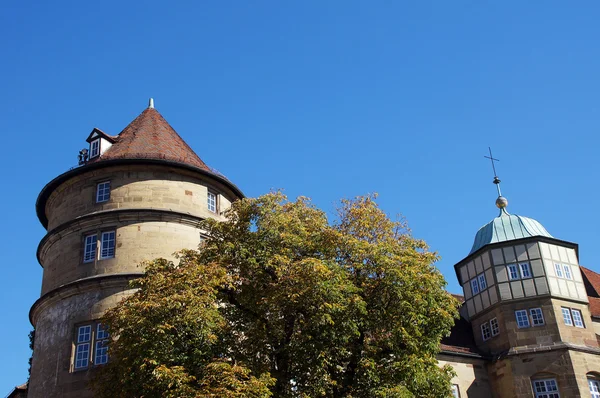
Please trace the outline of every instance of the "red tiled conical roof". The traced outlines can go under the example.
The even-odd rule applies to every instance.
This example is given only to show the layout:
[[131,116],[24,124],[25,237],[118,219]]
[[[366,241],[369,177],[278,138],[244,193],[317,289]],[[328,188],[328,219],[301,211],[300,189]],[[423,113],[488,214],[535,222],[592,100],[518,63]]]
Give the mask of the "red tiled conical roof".
[[166,160],[186,164],[209,171],[212,171],[185,142],[155,108],[147,108],[125,128],[121,132],[115,139],[114,144],[98,157],[90,160],[88,163],[100,162],[105,160],[128,159],[143,159]]

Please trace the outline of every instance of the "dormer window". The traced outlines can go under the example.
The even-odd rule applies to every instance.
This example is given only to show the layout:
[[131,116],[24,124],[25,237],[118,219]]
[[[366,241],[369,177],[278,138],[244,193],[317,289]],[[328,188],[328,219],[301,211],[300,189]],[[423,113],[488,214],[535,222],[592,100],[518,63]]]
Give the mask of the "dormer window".
[[100,152],[100,139],[96,139],[96,140],[91,141],[90,146],[90,158],[93,158],[98,156]]

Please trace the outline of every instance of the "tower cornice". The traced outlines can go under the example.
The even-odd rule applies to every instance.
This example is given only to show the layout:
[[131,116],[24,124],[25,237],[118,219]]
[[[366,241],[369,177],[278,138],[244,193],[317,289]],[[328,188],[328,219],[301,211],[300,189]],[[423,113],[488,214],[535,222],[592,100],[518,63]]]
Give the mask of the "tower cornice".
[[66,181],[87,172],[110,167],[124,165],[157,165],[171,167],[194,172],[202,176],[207,177],[222,184],[231,190],[234,195],[239,199],[243,199],[245,196],[239,188],[229,180],[220,174],[187,164],[169,160],[157,159],[125,159],[105,160],[101,162],[95,162],[71,169],[50,181],[41,191],[36,201],[36,213],[41,224],[47,229],[48,225],[48,219],[45,213],[46,204],[53,191]]

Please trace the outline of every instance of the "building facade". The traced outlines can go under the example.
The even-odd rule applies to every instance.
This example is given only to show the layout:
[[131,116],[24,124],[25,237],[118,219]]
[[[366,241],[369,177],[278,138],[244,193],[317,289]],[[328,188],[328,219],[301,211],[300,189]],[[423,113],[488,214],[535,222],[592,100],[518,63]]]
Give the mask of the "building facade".
[[[155,109],[151,100],[149,107],[115,137],[95,128],[86,139],[90,147],[80,153],[80,165],[55,178],[42,189],[36,204],[38,218],[47,231],[38,248],[37,257],[43,268],[42,295],[31,308],[30,318],[36,332],[30,382],[27,390],[24,386],[17,387],[10,396],[49,397],[90,397],[88,383],[96,368],[108,360],[106,343],[110,338],[98,321],[105,311],[130,293],[128,282],[142,274],[141,262],[159,257],[173,259],[173,253],[185,248],[196,249],[204,234],[197,226],[205,218],[223,219],[222,212],[244,195],[233,183],[204,163]],[[534,397],[538,398],[583,397],[600,398],[600,275],[579,265],[577,244],[553,238],[538,221],[508,213],[506,200],[500,197],[497,202],[501,214],[478,231],[469,254],[454,266],[462,288],[460,316],[450,335],[442,341],[439,363],[452,365],[458,375],[452,380],[455,397]]]

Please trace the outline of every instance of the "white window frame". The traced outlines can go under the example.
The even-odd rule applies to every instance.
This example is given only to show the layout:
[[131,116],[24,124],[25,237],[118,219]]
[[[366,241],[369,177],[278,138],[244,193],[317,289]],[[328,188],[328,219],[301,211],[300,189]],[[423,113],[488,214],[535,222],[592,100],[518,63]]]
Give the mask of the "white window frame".
[[515,280],[519,279],[519,272],[518,265],[516,264],[509,264],[505,267],[507,267],[507,269],[509,280]]
[[477,278],[475,278],[471,280],[471,285],[472,295],[478,294],[479,292],[479,287]]
[[90,159],[95,157],[99,156],[100,152],[100,140],[99,138],[90,142],[90,152],[89,150],[90,155]]
[[[527,310],[516,310],[515,313],[515,317],[517,322],[517,326],[519,329],[532,327],[531,326],[529,319]],[[527,321],[525,322],[520,322],[522,321]]]
[[531,322],[532,326],[543,326],[545,323],[542,309],[538,307],[539,308],[531,308],[529,311],[531,319]]
[[207,197],[207,207],[209,211],[213,213],[217,213],[218,209],[218,202],[217,195],[216,193],[211,191],[212,190],[208,190]]
[[561,310],[563,318],[564,324],[567,326],[574,326],[571,314],[571,312],[570,308],[562,307],[561,306]]
[[563,264],[564,277],[567,279],[571,280],[573,279],[572,274],[571,267],[568,265],[567,264]]
[[89,322],[84,324],[76,325],[75,330],[74,350],[72,367],[73,371],[78,371],[85,370],[95,365],[102,365],[108,363],[108,344],[111,337],[103,325],[99,322]]
[[116,233],[115,229],[110,231],[105,231],[101,233],[100,248],[100,254],[99,259],[102,260],[112,258],[114,258],[115,254],[116,240]]
[[579,309],[570,309],[571,311],[572,316],[573,320],[573,325],[576,327],[581,328],[585,328],[585,323],[584,325],[582,313]]
[[562,278],[563,278],[563,273],[561,264],[557,263],[554,264],[555,268],[555,272],[557,277]]
[[532,276],[530,264],[527,262],[522,262],[524,263],[519,263],[519,269],[522,280],[523,279],[531,278]]
[[497,319],[498,318],[493,318],[490,321],[491,336],[495,336],[499,335],[499,323]]
[[97,256],[97,236],[99,236],[95,233],[93,234],[89,234],[84,236],[84,243],[83,263],[87,263],[95,261]]
[[75,370],[86,369],[89,367],[91,346],[92,336],[92,325],[88,324],[89,325],[82,325],[77,327],[76,331],[75,348],[74,355],[73,366]]
[[485,274],[481,273],[483,274],[478,275],[477,280],[478,278],[479,288],[480,292],[486,289],[487,288],[487,284],[485,276]]
[[532,380],[532,385],[535,398],[560,398],[560,394],[558,388],[558,384],[556,379],[549,378],[551,379],[540,379]]
[[104,181],[97,184],[96,195],[96,203],[98,203],[107,202],[110,198],[111,189],[110,185],[110,181]]
[[491,334],[491,330],[489,326],[488,322],[485,322],[480,325],[483,341],[487,341],[487,340],[491,339],[492,335]]
[[599,380],[588,377],[587,379],[591,397],[594,398],[600,398],[600,382]]
[[454,398],[460,398],[460,394],[459,387],[457,384],[452,384],[451,388],[452,396]]

